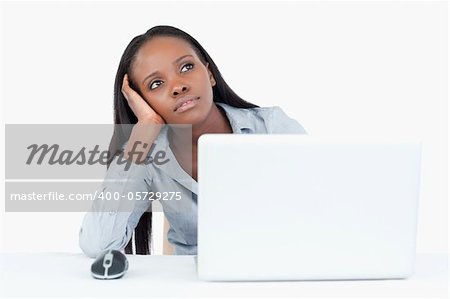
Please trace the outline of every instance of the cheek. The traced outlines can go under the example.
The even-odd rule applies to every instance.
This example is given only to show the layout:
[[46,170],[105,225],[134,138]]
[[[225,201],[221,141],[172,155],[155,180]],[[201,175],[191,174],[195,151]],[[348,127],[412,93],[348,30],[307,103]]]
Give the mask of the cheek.
[[145,101],[156,113],[160,114],[161,110],[161,106],[158,102],[158,100],[153,97],[150,98],[147,94],[144,98]]
[[211,83],[209,78],[209,74],[206,72],[201,74],[198,79],[198,82],[201,82],[202,86],[203,92],[210,97],[212,97],[213,92]]
[[145,95],[144,98],[145,102],[152,107],[156,107],[157,105],[154,100],[154,99],[151,98],[147,95]]
[[167,99],[161,98],[159,98],[154,96],[150,97],[146,95],[145,100],[150,107],[159,115],[165,120],[167,121],[167,117],[173,112],[173,105],[167,102]]

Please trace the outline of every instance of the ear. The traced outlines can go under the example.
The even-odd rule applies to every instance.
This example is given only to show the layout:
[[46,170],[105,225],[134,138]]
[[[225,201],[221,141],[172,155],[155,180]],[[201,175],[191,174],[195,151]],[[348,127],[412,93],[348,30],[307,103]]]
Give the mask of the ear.
[[210,81],[211,85],[211,86],[215,86],[216,84],[216,82],[212,73],[209,68],[209,63],[206,63],[206,67],[208,71]]

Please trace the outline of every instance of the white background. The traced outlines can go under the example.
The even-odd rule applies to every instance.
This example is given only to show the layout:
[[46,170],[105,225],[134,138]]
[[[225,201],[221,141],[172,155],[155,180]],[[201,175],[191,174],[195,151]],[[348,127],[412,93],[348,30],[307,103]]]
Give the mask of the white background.
[[[448,24],[447,2],[369,2],[365,1],[345,2],[174,2],[35,2],[1,3],[1,63],[0,70],[2,123],[21,124],[44,123],[112,123],[113,82],[120,58],[126,46],[134,36],[141,34],[153,26],[163,24],[175,26],[186,31],[199,41],[215,61],[229,85],[242,97],[261,106],[281,106],[287,114],[299,121],[311,135],[413,136],[424,140],[417,251],[422,252],[447,252],[448,108]],[[31,251],[55,251],[78,252],[78,230],[84,213],[5,213],[2,207],[1,252]],[[1,163],[4,170],[4,146],[2,141]],[[1,183],[2,206],[4,206],[4,185]]]

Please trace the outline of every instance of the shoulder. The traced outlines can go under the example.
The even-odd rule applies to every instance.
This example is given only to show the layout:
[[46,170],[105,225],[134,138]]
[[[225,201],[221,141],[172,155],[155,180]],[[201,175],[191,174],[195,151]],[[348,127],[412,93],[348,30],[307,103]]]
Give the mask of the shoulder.
[[306,130],[303,127],[297,120],[292,118],[287,114],[284,111],[281,107],[277,106],[269,107],[254,108],[256,113],[260,115],[264,119],[267,129],[268,133],[277,134],[289,134],[287,133],[296,134],[307,134]]
[[228,116],[230,116],[240,123],[254,128],[256,133],[281,134],[307,134],[307,132],[299,122],[286,114],[281,107],[277,106],[269,107],[247,108],[246,109],[233,107],[226,104],[220,103],[220,106],[224,108],[227,112]]

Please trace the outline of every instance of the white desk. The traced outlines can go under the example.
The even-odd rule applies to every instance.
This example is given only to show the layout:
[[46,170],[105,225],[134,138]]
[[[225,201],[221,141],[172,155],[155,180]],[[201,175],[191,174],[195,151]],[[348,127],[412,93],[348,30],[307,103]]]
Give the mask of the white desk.
[[415,274],[410,279],[402,280],[340,281],[300,281],[278,282],[200,282],[197,277],[194,256],[127,256],[130,264],[129,270],[122,279],[114,280],[96,280],[90,276],[90,267],[93,260],[81,254],[57,253],[10,253],[1,255],[1,287],[0,292],[2,296],[46,296],[73,296],[77,297],[90,296],[122,297],[140,296],[153,297],[175,296],[179,297],[190,296],[230,296],[268,296],[275,297],[290,296],[315,297],[319,296],[362,297],[368,296],[373,297],[440,297],[447,298],[448,264],[446,254],[417,255]]

